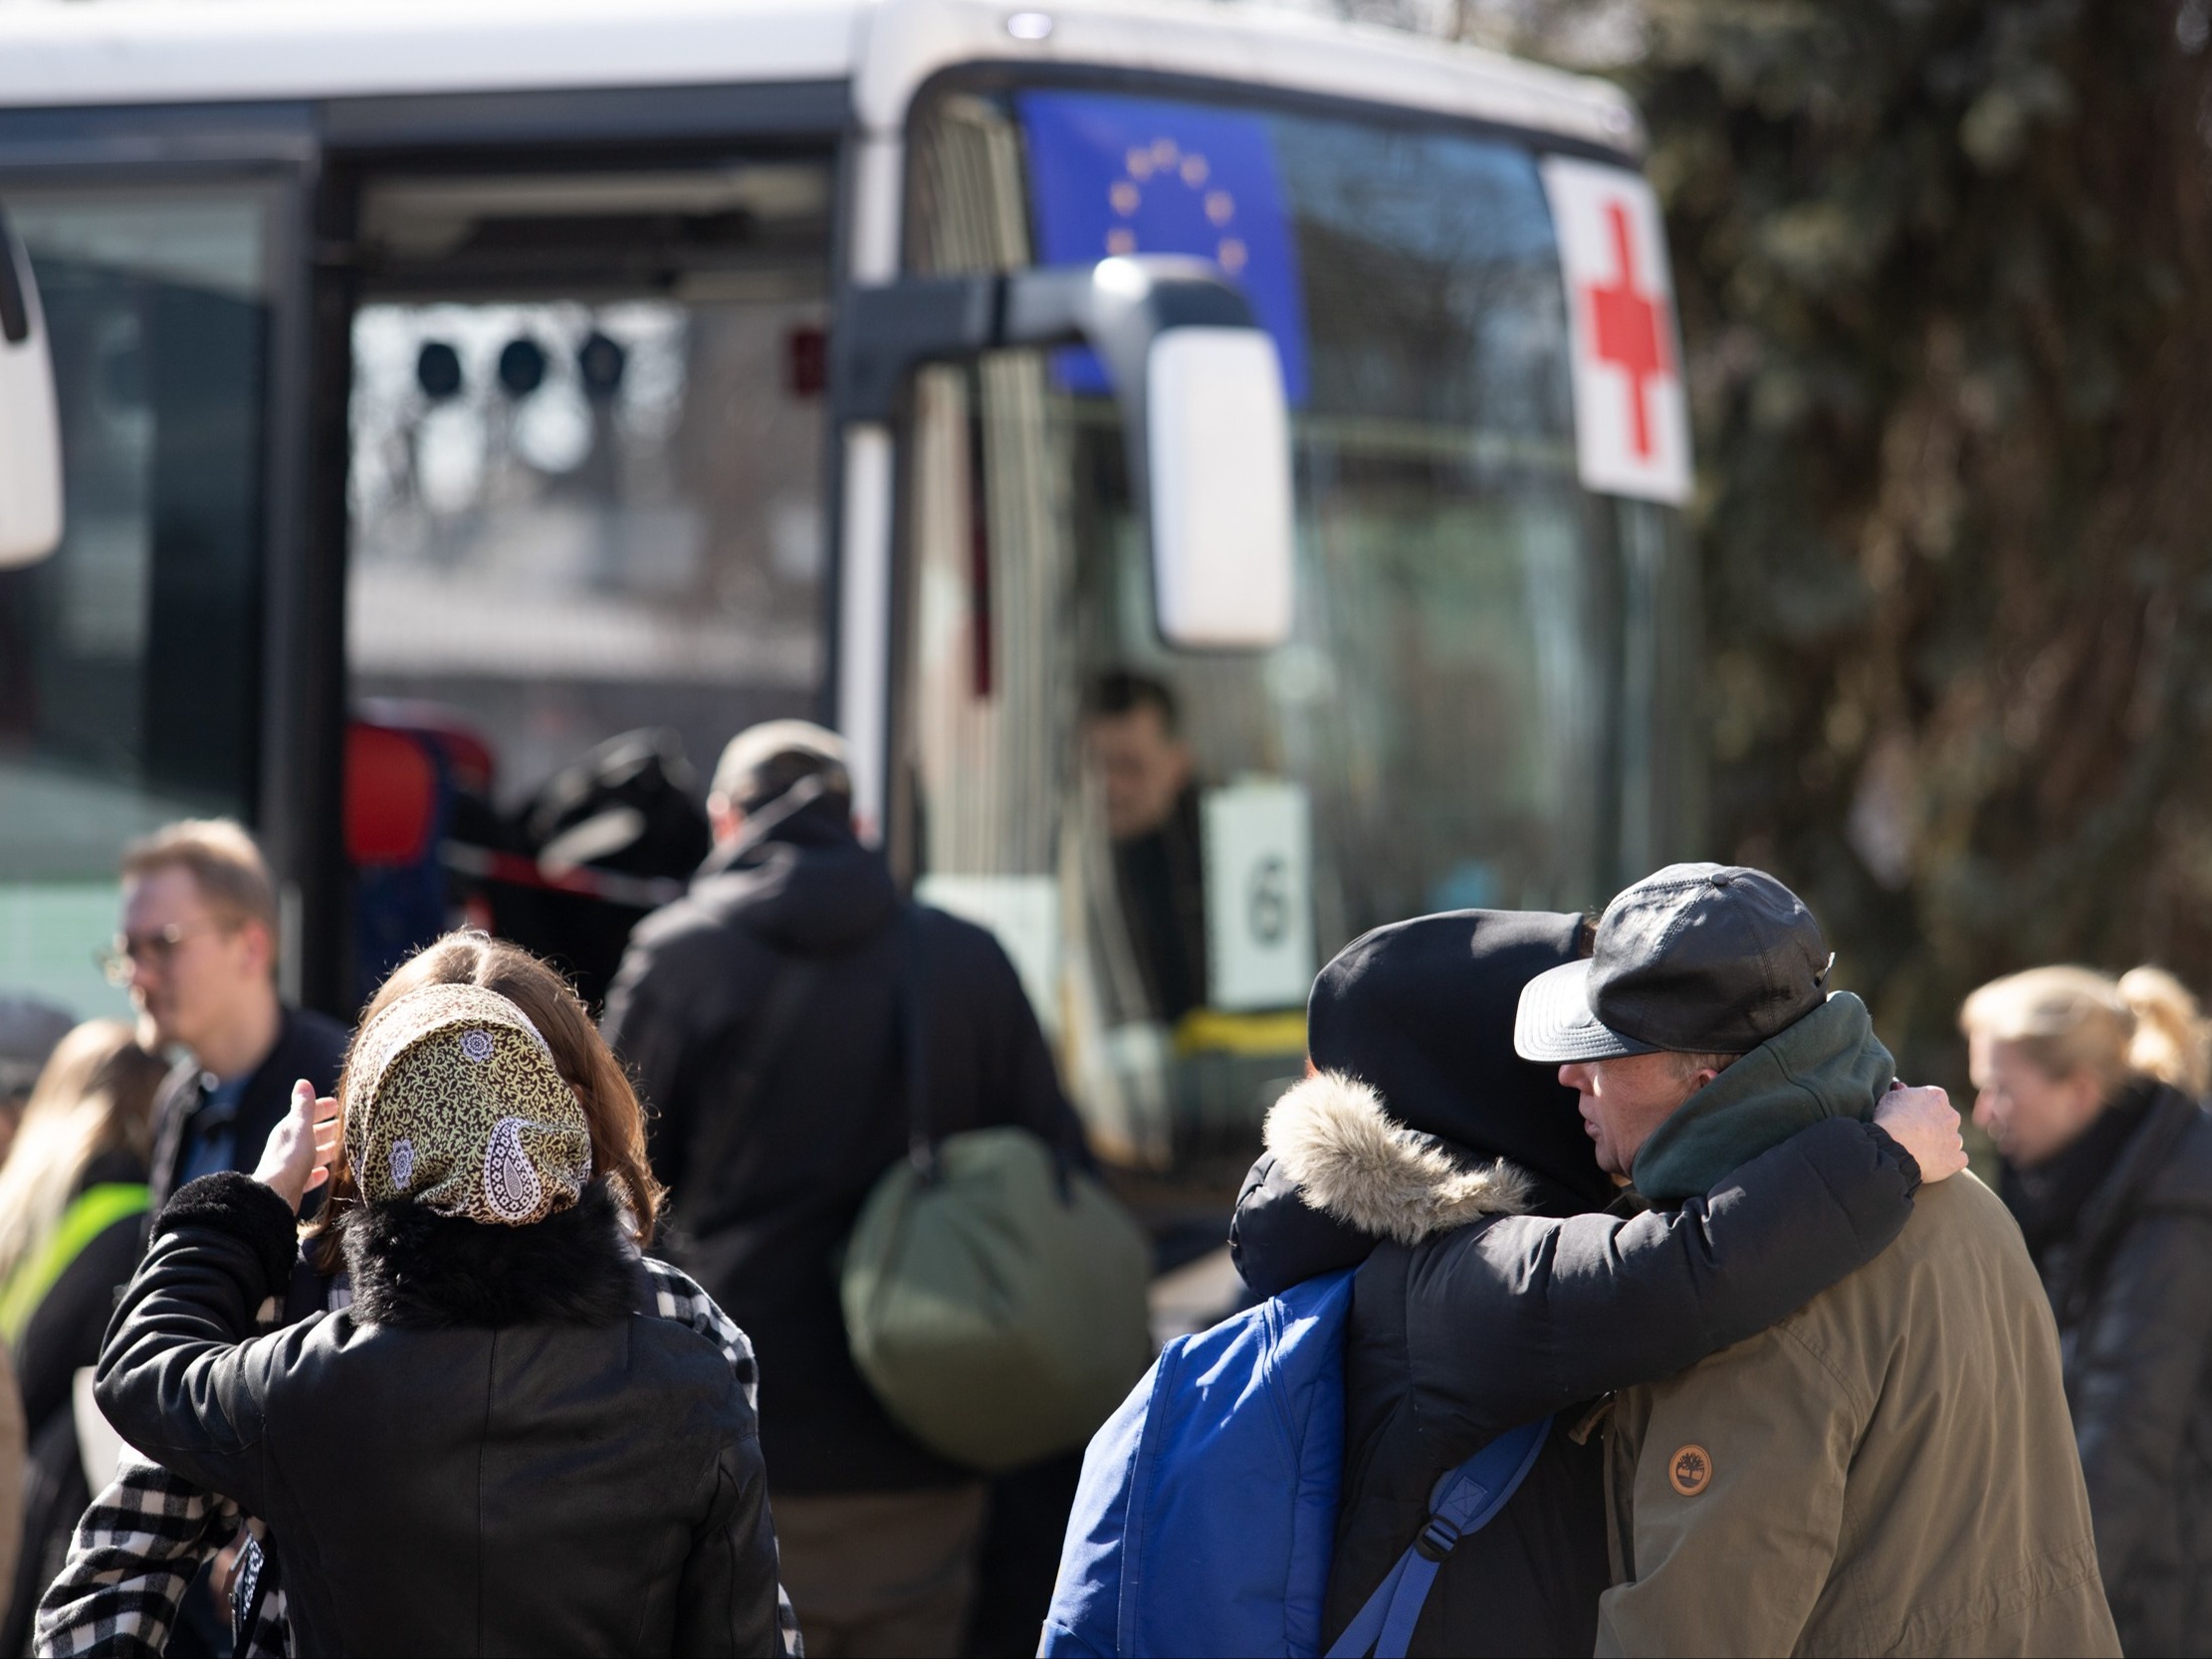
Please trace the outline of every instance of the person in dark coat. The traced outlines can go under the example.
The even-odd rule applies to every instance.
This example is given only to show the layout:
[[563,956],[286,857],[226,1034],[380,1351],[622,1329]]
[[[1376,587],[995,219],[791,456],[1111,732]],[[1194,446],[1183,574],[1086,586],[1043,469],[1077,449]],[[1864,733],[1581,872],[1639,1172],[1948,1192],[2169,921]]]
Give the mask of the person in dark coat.
[[[717,770],[710,804],[718,845],[686,896],[639,926],[609,996],[601,1030],[637,1079],[652,1111],[653,1169],[670,1190],[686,1264],[765,1354],[764,1443],[774,1478],[785,1582],[811,1650],[823,1653],[952,1651],[971,1601],[986,1499],[975,1473],[929,1452],[889,1418],[852,1363],[843,1321],[836,1262],[875,1181],[910,1150],[900,1020],[905,996],[921,997],[930,1126],[940,1135],[998,1125],[1019,1125],[1080,1158],[1083,1137],[1011,963],[988,931],[926,907],[903,908],[883,857],[856,839],[841,739],[807,723],[777,722],[735,738]],[[1050,1586],[1050,1562],[1040,1554],[1025,1644],[1032,1642]],[[1031,1529],[1048,1541],[1064,1523],[1068,1481],[1058,1514]]]
[[256,844],[241,826],[226,820],[190,820],[169,825],[128,847],[122,865],[122,930],[109,958],[110,976],[128,990],[138,1015],[140,1043],[150,1050],[183,1049],[188,1056],[172,1073],[155,1102],[149,1183],[155,1210],[184,1181],[212,1171],[249,1166],[286,1113],[293,1084],[304,1077],[323,1095],[333,1089],[347,1032],[325,1015],[285,1006],[275,985],[280,932],[276,886]]
[[1553,1412],[1553,1427],[1524,1484],[1494,1520],[1447,1555],[1413,1634],[1412,1654],[1590,1654],[1601,1596],[1610,1584],[1601,1409],[1610,1389],[1667,1375],[1774,1323],[1880,1252],[1907,1221],[1923,1170],[1937,1179],[1963,1166],[1955,1116],[1936,1089],[1893,1093],[1878,1123],[1823,1122],[1754,1160],[1678,1210],[1634,1214],[1596,1162],[1574,1101],[1551,1069],[1515,1058],[1512,1033],[1522,986],[1582,948],[1587,924],[1571,915],[1458,912],[1391,925],[1354,941],[1320,973],[1308,1004],[1310,1076],[1275,1106],[1233,1221],[1231,1251],[1251,1288],[1268,1295],[1322,1272],[1357,1266],[1347,1351],[1346,1465],[1323,1636],[1332,1643],[1423,1531],[1435,1482],[1502,1432]]
[[2060,1328],[2066,1389],[2090,1500],[2101,1574],[2126,1654],[2212,1654],[2212,1122],[2201,1104],[2207,1073],[2207,1030],[2195,1000],[2171,975],[2137,967],[2116,979],[2079,967],[2044,967],[1995,980],[1969,996],[1960,1013],[1977,1094],[1975,1121],[1989,1131],[2006,1162],[2001,1194],[2019,1222]]
[[[367,1011],[337,1101],[318,1101],[304,1083],[252,1178],[222,1170],[182,1186],[156,1218],[152,1249],[125,1291],[99,1365],[96,1398],[116,1429],[171,1470],[267,1522],[296,1652],[769,1654],[782,1651],[774,1541],[752,1402],[717,1345],[659,1313],[639,1251],[659,1208],[636,1098],[566,983],[524,951],[471,933],[436,942],[391,977]],[[342,1134],[343,1155],[319,1229],[343,1252],[350,1306],[256,1338],[255,1312],[293,1278],[297,1206],[328,1174]]]
[[147,1203],[145,1164],[150,1105],[166,1069],[158,1058],[137,1047],[129,1024],[104,1019],[79,1025],[62,1040],[36,1084],[19,1135],[0,1170],[0,1336],[7,1344],[20,1384],[29,1455],[21,1502],[23,1543],[0,1640],[0,1652],[20,1653],[29,1646],[32,1615],[45,1584],[59,1571],[78,1519],[90,1501],[93,1485],[81,1454],[74,1397],[76,1373],[95,1362],[119,1285],[128,1278],[142,1252]]

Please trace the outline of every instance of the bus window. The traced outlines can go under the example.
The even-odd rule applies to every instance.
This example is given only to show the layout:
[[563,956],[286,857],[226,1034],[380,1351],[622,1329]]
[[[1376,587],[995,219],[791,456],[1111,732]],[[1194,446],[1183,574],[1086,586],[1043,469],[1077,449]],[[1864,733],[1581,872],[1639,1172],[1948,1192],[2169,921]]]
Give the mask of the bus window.
[[[1606,893],[1627,836],[1653,836],[1646,801],[1622,801],[1626,760],[1642,792],[1665,766],[1623,709],[1624,656],[1644,689],[1670,528],[1637,518],[1616,535],[1613,504],[1583,492],[1576,473],[1563,283],[1534,152],[1474,131],[1114,95],[951,91],[920,121],[908,250],[918,270],[976,270],[1067,261],[1087,248],[1206,253],[1241,279],[1285,360],[1297,478],[1297,598],[1292,640],[1264,654],[1178,653],[1159,640],[1114,408],[1093,365],[1076,353],[1001,353],[971,368],[929,370],[918,383],[909,617],[911,696],[894,811],[923,895],[995,928],[1023,971],[1099,1148],[1117,1163],[1233,1191],[1272,1098],[1304,1065],[1303,1001],[1317,966],[1362,931],[1415,914],[1461,907],[1581,908]],[[1156,228],[1193,239],[1163,248],[1143,239]]]
[[353,316],[347,649],[354,698],[426,701],[471,727],[493,752],[500,805],[513,809],[558,769],[609,736],[647,726],[670,729],[701,773],[736,730],[760,719],[813,714],[822,665],[824,341],[829,174],[825,163],[783,161],[696,173],[391,181],[369,185],[363,204],[364,302]]
[[254,815],[263,541],[263,400],[270,319],[270,193],[257,188],[56,189],[10,187],[10,217],[31,255],[50,330],[63,442],[67,534],[53,558],[0,576],[0,992],[32,990],[90,1013],[123,1006],[93,965],[93,952],[113,932],[115,863],[125,841],[168,819],[191,814]]

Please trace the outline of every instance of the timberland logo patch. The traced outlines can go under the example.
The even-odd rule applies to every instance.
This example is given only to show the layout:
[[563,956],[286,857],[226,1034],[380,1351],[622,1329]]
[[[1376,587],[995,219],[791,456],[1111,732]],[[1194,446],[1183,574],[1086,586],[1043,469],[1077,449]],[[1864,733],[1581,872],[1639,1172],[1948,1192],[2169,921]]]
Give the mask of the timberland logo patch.
[[1669,1462],[1669,1479],[1674,1490],[1682,1496],[1696,1496],[1709,1485],[1712,1471],[1710,1455],[1702,1446],[1691,1444],[1678,1449]]

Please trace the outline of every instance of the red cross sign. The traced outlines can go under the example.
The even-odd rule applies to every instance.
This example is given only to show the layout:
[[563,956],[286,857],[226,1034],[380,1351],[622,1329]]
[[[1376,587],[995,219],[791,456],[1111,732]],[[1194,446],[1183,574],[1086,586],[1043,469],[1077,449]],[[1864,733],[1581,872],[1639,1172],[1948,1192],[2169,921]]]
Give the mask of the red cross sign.
[[1661,325],[1662,308],[1638,287],[1638,276],[1627,208],[1619,199],[1605,204],[1617,257],[1617,279],[1610,285],[1591,285],[1582,291],[1590,311],[1594,354],[1602,362],[1619,367],[1629,377],[1633,453],[1643,459],[1654,453],[1646,382],[1670,367]]
[[1672,299],[1661,224],[1655,197],[1642,177],[1621,167],[1550,156],[1541,165],[1559,241],[1572,335],[1578,468],[1584,485],[1593,491],[1679,504],[1691,487],[1687,419],[1678,367]]

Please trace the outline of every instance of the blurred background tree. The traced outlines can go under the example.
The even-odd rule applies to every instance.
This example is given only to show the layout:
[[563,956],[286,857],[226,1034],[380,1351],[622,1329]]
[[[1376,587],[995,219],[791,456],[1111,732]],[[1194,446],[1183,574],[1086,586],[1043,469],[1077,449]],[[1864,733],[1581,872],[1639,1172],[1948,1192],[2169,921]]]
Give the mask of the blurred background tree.
[[1453,34],[1613,75],[1640,98],[1652,131],[1651,173],[1668,212],[1700,462],[1712,794],[1710,855],[1768,866],[1797,886],[1830,927],[1844,981],[1865,993],[1911,1074],[1964,1081],[1952,1020],[1962,993],[1985,978],[2036,961],[2160,962],[2212,990],[2212,0],[1346,0],[1339,11]]

